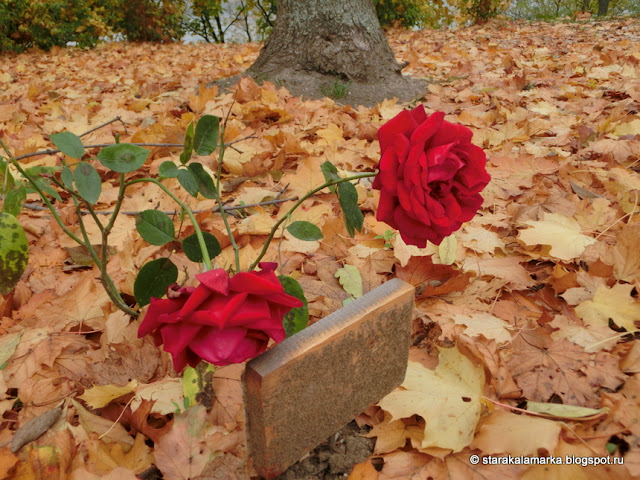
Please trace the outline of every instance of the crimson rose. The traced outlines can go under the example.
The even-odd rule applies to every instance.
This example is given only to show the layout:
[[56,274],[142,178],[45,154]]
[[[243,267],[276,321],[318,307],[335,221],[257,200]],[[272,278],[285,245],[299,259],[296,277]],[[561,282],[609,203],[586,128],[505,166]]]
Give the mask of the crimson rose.
[[485,169],[486,155],[482,149],[471,143],[472,131],[466,127],[444,121],[444,112],[436,112],[428,117],[421,105],[410,111],[403,111],[380,128],[378,134],[381,150],[381,156],[378,175],[374,178],[373,187],[381,191],[377,217],[399,231],[405,243],[425,248],[427,240],[438,245],[465,222],[471,220],[484,201],[479,192],[491,181]]
[[195,367],[201,359],[219,366],[242,362],[258,355],[266,350],[269,337],[280,343],[286,336],[282,323],[283,316],[293,308],[304,306],[300,300],[286,293],[274,273],[277,263],[264,262],[259,264],[261,271],[241,272],[229,277],[225,269],[214,269],[195,276],[201,284],[196,287],[169,287],[166,299],[152,298],[147,312],[139,328],[138,338],[151,333],[157,345],[163,344],[166,351],[172,354],[175,371],[180,372],[188,364]]

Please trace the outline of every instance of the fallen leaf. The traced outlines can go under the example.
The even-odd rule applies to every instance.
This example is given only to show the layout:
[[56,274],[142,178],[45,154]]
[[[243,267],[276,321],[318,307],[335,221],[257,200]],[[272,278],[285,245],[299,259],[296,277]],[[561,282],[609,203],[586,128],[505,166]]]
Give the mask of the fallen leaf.
[[482,450],[484,454],[507,454],[515,456],[537,456],[540,448],[550,453],[554,452],[559,440],[562,427],[558,422],[528,415],[517,415],[498,408],[488,417],[482,420],[479,426],[478,432],[470,447]]
[[584,320],[587,325],[594,326],[608,326],[609,319],[613,320],[619,327],[623,327],[630,332],[636,330],[635,321],[640,319],[640,303],[631,294],[635,286],[624,284],[617,284],[610,288],[603,286],[599,287],[592,299],[584,301],[579,304],[575,307],[575,311],[578,316]]
[[582,234],[581,229],[577,221],[558,214],[549,213],[545,213],[542,221],[536,221],[524,222],[533,228],[520,230],[518,237],[525,245],[547,245],[551,246],[549,253],[550,256],[563,260],[569,261],[580,256],[586,247],[595,243],[595,239]]
[[447,349],[439,349],[439,363],[435,371],[429,370],[418,363],[410,361],[404,382],[400,387],[379,402],[379,406],[390,413],[393,419],[406,418],[416,414],[424,418],[426,422],[422,444],[422,448],[433,447],[447,448],[458,452],[471,443],[476,425],[480,417],[481,399],[485,381],[484,369],[475,365],[455,347]]

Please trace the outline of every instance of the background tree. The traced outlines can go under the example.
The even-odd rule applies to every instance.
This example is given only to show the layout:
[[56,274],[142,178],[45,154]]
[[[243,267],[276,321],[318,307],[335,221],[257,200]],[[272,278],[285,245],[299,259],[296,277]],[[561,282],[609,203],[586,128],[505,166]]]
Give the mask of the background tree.
[[386,98],[397,97],[402,100],[412,100],[420,97],[424,91],[426,84],[422,81],[402,76],[401,71],[406,65],[397,62],[382,30],[372,0],[278,0],[276,23],[258,58],[246,73],[254,78],[270,80],[276,83],[283,84],[294,94],[315,98],[326,96],[328,90],[342,84],[345,103],[372,105]]

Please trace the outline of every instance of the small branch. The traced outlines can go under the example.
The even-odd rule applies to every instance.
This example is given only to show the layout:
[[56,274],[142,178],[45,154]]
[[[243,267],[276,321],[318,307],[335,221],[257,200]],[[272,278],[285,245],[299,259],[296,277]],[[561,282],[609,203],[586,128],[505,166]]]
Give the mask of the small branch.
[[286,214],[282,216],[278,222],[273,226],[268,236],[258,257],[251,265],[247,271],[253,271],[266,253],[271,242],[278,228],[296,209],[299,206],[306,200],[325,188],[345,182],[376,176],[378,172],[372,172],[370,173],[363,173],[333,181],[326,182],[320,186],[313,189],[297,201],[289,210]]
[[82,137],[87,135],[101,128],[117,121],[120,121],[126,129],[126,124],[122,121],[120,116],[119,116],[115,118],[95,127],[79,135],[79,137]]
[[[272,200],[249,204],[233,206],[224,206],[223,208],[225,212],[260,206],[276,205],[290,201],[294,201],[298,200],[298,197],[279,199],[280,193]],[[33,203],[25,203],[23,207],[36,211],[48,211],[50,208]],[[211,212],[215,213],[220,211],[219,206],[216,205],[215,207],[208,209],[193,210],[194,214],[207,212]],[[113,209],[108,211],[95,211],[95,215],[110,215],[116,212]],[[138,215],[141,211],[122,211],[118,213],[126,215]],[[170,216],[180,214],[180,211],[160,211]],[[86,210],[80,210],[80,213],[84,215],[90,214],[90,212]],[[4,196],[0,194],[0,199],[4,199]]]
[[[58,149],[49,149],[25,154],[15,157],[16,160],[42,155],[51,155],[62,151]],[[184,144],[164,143],[130,143],[133,145],[145,147],[145,146],[152,147],[177,148],[183,148]],[[103,144],[85,145],[84,149],[95,148],[102,148],[114,145],[112,142],[108,144]],[[248,136],[235,140],[224,145],[236,149],[231,145],[249,138],[258,138],[253,135],[248,135]]]

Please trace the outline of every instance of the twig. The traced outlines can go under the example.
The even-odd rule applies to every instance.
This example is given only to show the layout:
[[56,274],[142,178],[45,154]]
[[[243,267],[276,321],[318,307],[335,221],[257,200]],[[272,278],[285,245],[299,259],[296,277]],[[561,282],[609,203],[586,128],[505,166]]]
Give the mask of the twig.
[[82,137],[91,133],[105,126],[115,122],[120,121],[126,129],[126,124],[122,121],[120,116],[118,116],[113,119],[108,121],[89,130],[79,135],[79,137]]
[[[277,198],[283,193],[281,192],[272,200],[249,204],[233,206],[227,206],[223,207],[225,212],[260,206],[274,205],[290,201],[294,201],[298,200],[298,197],[287,198],[283,199]],[[26,208],[36,211],[44,211],[51,210],[47,207],[29,202],[22,205]],[[219,207],[217,205],[210,209],[193,210],[193,213],[213,212],[214,213],[219,211]],[[142,212],[136,211],[122,211],[118,213],[129,215],[137,215]],[[95,211],[95,214],[110,215],[114,213],[113,209],[108,211]],[[178,215],[180,211],[160,211],[170,216],[173,215]],[[80,210],[80,213],[84,215],[91,213],[85,210]],[[0,194],[0,199],[4,199],[4,196]],[[60,213],[57,209],[56,213]]]
[[[25,154],[15,157],[16,160],[20,160],[26,158],[43,155],[51,155],[62,151],[58,149],[49,149]],[[184,144],[166,143],[132,143],[132,145],[140,146],[172,148],[183,148]],[[248,136],[235,140],[224,145],[237,150],[236,148],[231,145],[250,138],[258,138],[253,135],[248,135]],[[101,148],[108,147],[115,144],[110,143],[106,144],[83,145],[85,149],[94,148]]]

